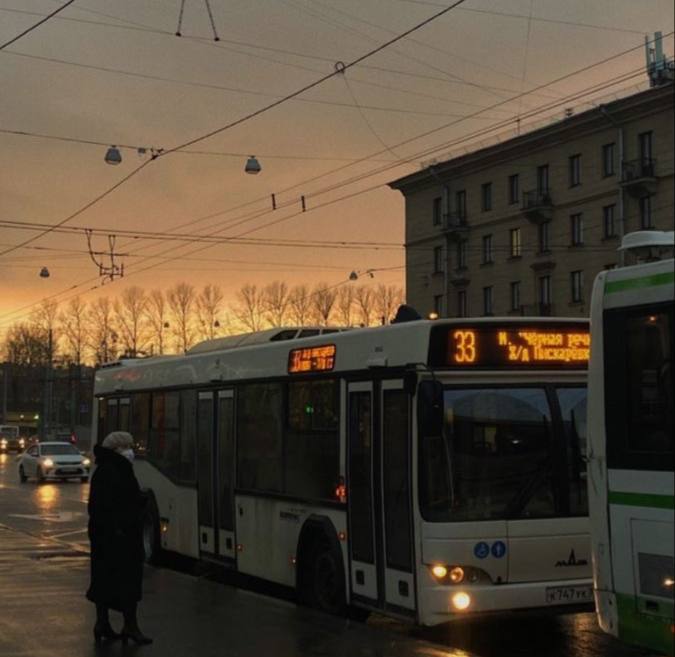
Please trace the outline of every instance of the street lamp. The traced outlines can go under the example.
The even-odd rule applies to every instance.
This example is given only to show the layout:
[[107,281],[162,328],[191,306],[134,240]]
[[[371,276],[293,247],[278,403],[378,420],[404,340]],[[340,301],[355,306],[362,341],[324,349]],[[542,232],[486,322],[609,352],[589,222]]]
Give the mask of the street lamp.
[[119,165],[122,161],[122,157],[120,151],[114,144],[108,148],[104,160],[107,164],[114,165]]
[[248,159],[245,166],[245,173],[255,175],[261,172],[261,166],[259,162],[256,157],[252,155]]

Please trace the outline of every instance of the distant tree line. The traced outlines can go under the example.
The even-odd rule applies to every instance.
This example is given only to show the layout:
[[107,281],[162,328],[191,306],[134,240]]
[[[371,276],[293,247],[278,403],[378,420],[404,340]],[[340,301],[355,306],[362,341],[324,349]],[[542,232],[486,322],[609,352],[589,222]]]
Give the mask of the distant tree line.
[[185,282],[178,283],[166,291],[154,289],[149,292],[138,286],[128,287],[115,299],[103,295],[90,303],[77,296],[60,305],[54,301],[45,301],[26,321],[16,323],[7,329],[2,347],[2,359],[20,365],[46,365],[50,358],[58,366],[88,364],[97,365],[123,356],[156,355],[185,352],[197,342],[221,336],[273,327],[314,325],[365,326],[388,323],[403,300],[402,288],[396,286],[348,284],[333,286],[321,282],[311,287],[306,284],[291,286],[281,280],[262,286],[245,284],[235,293],[235,302],[226,306],[222,289],[218,285],[208,284],[200,290]]

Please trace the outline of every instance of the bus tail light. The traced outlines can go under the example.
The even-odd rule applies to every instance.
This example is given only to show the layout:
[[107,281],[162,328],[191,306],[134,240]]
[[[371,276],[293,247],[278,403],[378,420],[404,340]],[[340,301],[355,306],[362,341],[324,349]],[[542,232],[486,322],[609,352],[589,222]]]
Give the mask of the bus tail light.
[[346,503],[347,499],[347,490],[344,477],[340,476],[336,487],[334,492],[335,496],[340,503]]

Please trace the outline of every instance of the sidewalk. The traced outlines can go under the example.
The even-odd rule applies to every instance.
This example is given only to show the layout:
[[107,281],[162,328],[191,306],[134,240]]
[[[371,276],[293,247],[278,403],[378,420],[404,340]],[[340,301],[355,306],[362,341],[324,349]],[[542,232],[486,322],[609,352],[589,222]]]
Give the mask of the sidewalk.
[[[93,641],[94,607],[83,597],[88,581],[88,558],[55,544],[0,526],[0,657],[71,657],[132,654],[147,657],[452,657],[454,652],[359,623],[331,617],[281,601],[169,570],[146,567],[144,599],[140,606],[141,628],[156,641],[149,647],[124,647],[119,642],[96,648]],[[113,624],[119,626],[120,620],[113,615]]]

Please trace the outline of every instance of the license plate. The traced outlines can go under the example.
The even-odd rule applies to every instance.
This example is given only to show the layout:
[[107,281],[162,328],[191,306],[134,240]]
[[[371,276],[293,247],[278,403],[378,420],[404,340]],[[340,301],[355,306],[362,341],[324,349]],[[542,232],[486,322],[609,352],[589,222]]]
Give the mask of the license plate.
[[74,473],[78,472],[78,469],[76,468],[63,468],[60,470],[63,474]]
[[569,586],[550,587],[546,588],[546,603],[551,604],[578,603],[593,602],[593,593],[591,585],[573,585]]

